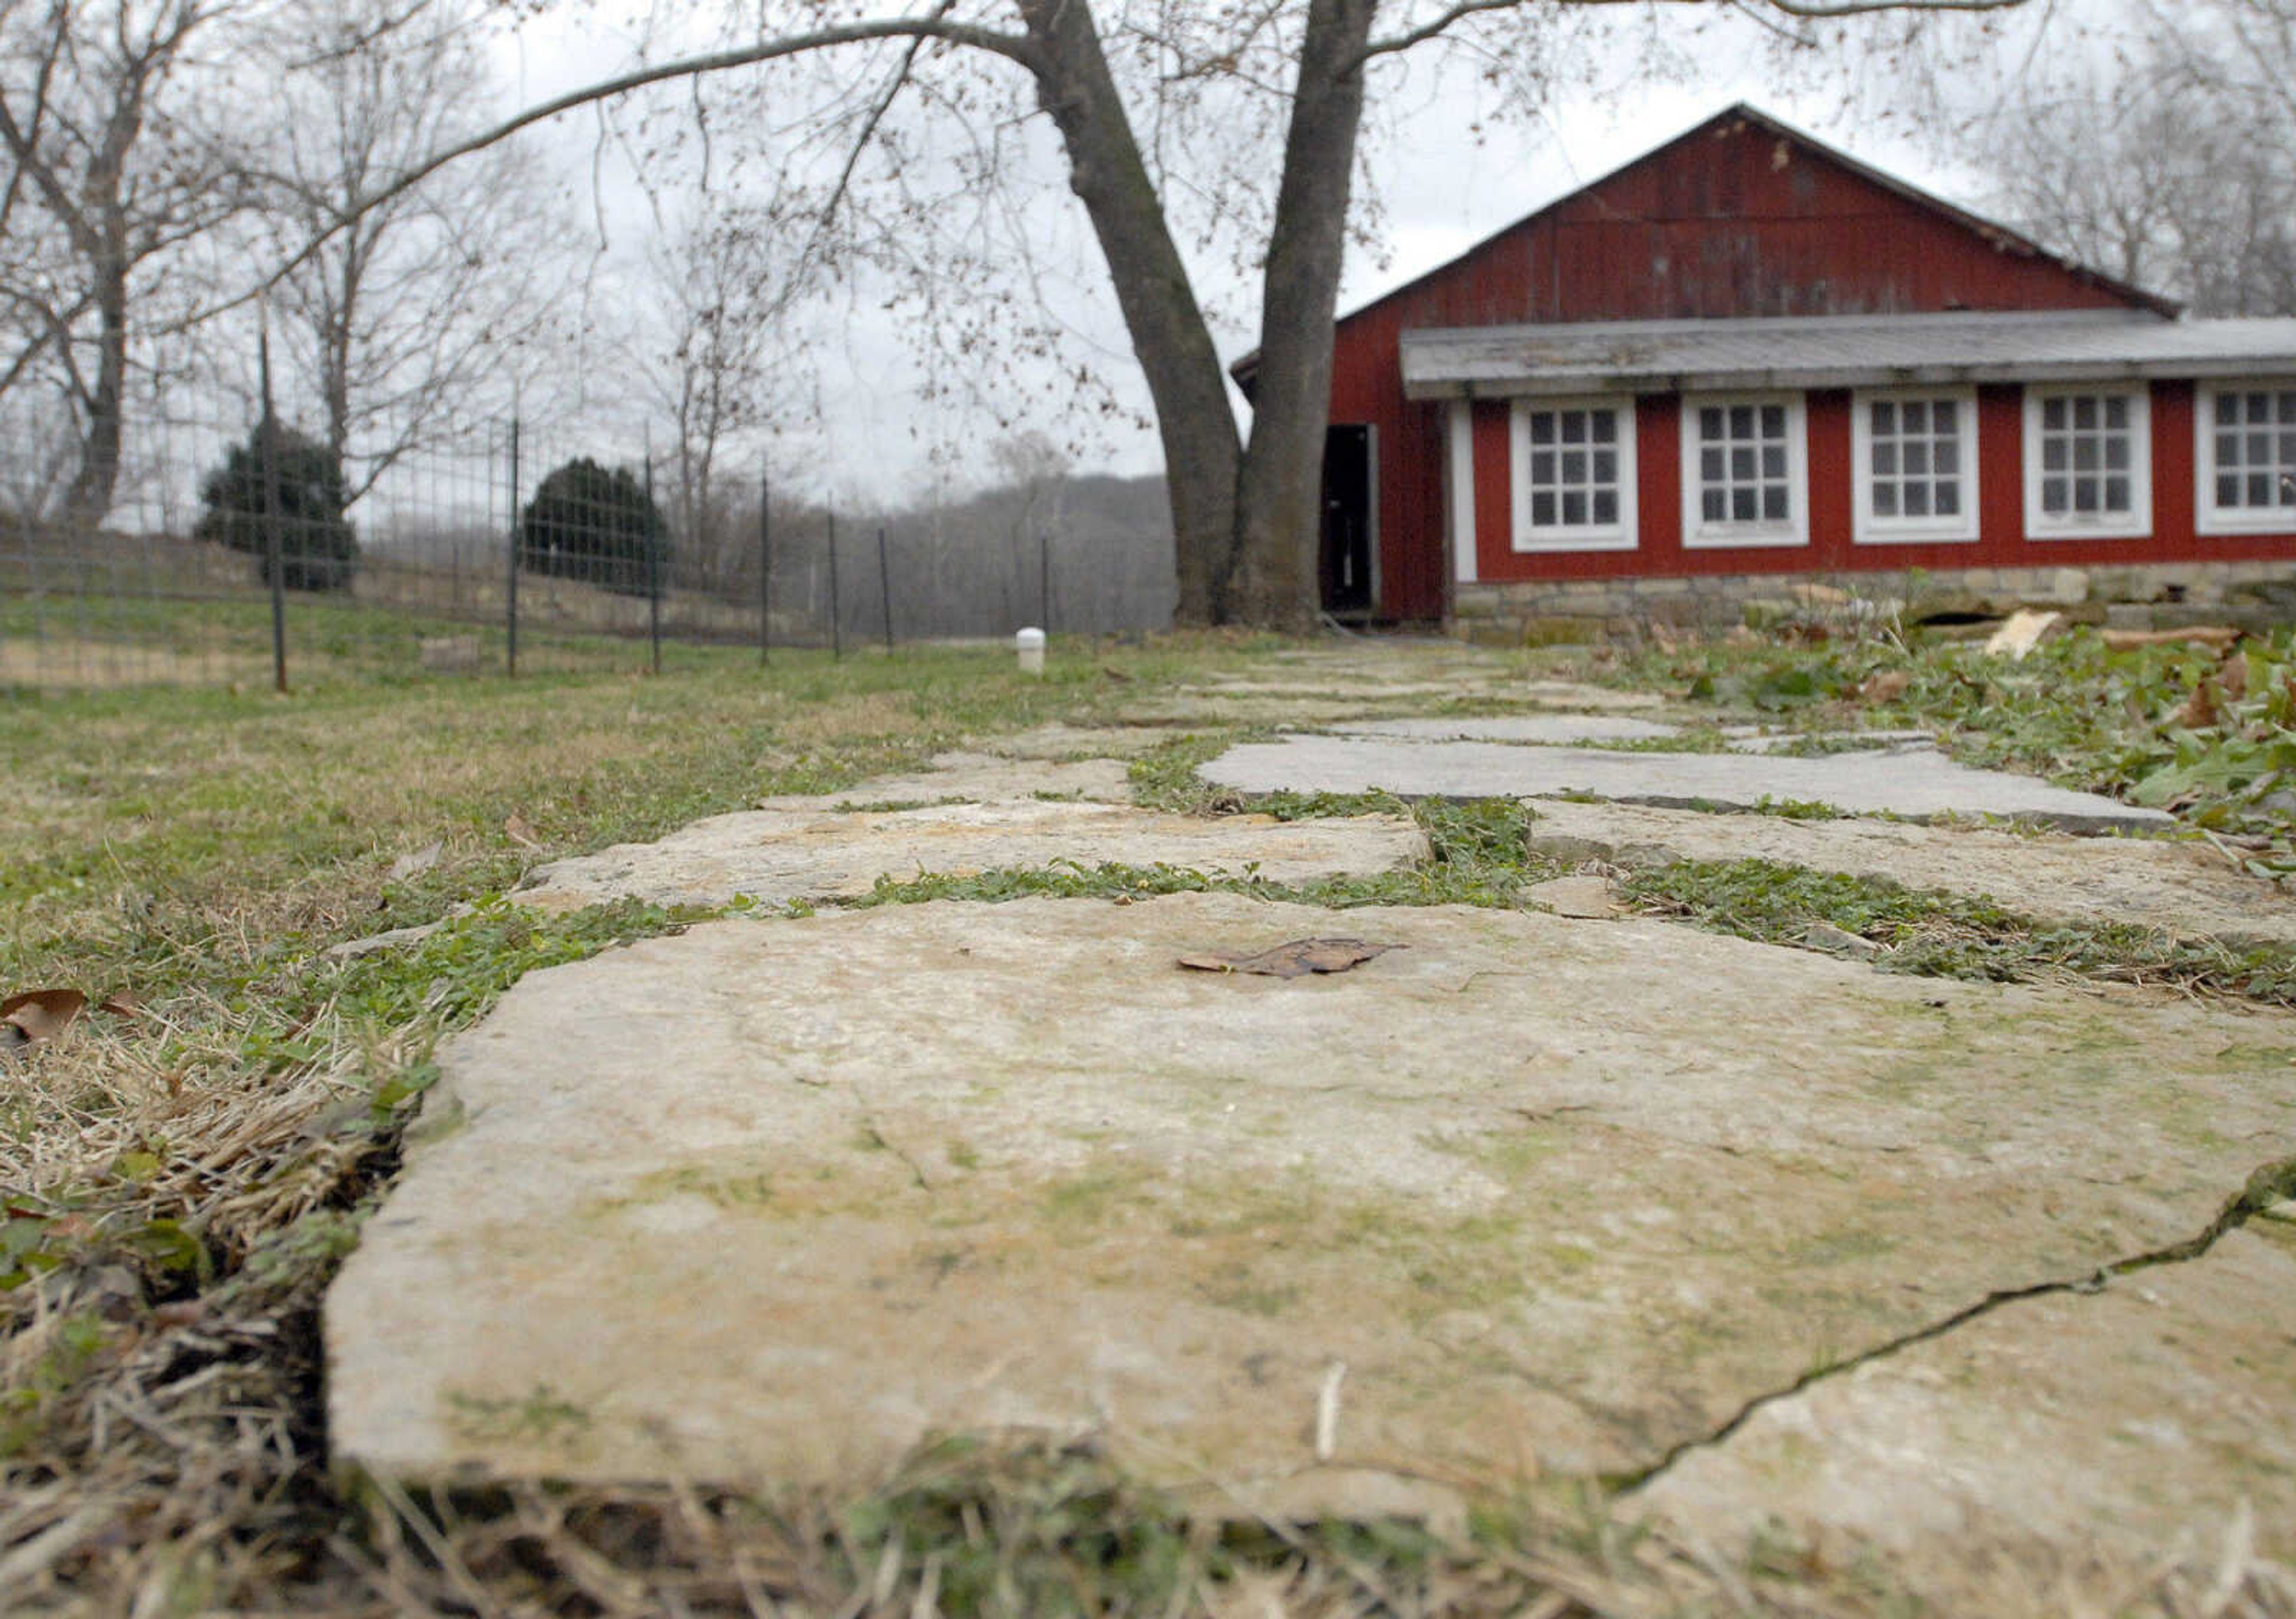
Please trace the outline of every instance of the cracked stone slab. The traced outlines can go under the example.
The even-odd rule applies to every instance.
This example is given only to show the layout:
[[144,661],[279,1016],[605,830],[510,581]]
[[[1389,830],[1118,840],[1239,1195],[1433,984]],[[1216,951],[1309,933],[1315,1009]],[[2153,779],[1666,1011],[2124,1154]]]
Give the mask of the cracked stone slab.
[[2284,889],[2233,869],[2222,855],[2206,845],[2151,838],[2080,838],[1866,819],[1800,820],[1774,816],[1716,814],[1634,805],[1539,801],[1529,841],[1531,850],[1569,861],[1594,859],[1631,867],[1663,865],[1679,858],[1713,862],[1752,859],[1993,899],[2005,907],[2043,919],[2140,924],[2178,933],[2296,941],[2296,907]]
[[[1488,1484],[1644,1469],[1822,1360],[1868,1353],[2002,1290],[2092,1271],[2202,1232],[2296,1107],[2296,1018],[2228,1015],[2182,1003],[1914,980],[1644,920],[1591,925],[1535,913],[1454,908],[1349,909],[1346,932],[1394,948],[1344,974],[1294,980],[1184,972],[1181,955],[1258,949],[1332,931],[1328,911],[1195,893],[1139,902],[944,903],[714,924],[526,977],[479,1027],[450,1041],[407,1168],[335,1285],[326,1311],[332,1449],[340,1459],[409,1479],[494,1474],[747,1479],[865,1490],[925,1436],[953,1431],[1095,1435],[1153,1478],[1274,1491],[1294,1510],[1342,1509],[1379,1479]],[[1344,1361],[1334,1449],[1319,1467],[1314,1442],[1320,1391]]]
[[1203,818],[1079,801],[1020,801],[933,806],[908,810],[829,814],[788,810],[754,810],[708,818],[652,843],[622,845],[539,867],[514,900],[546,910],[567,910],[633,897],[661,905],[720,906],[740,897],[771,902],[865,896],[882,875],[902,881],[926,874],[968,875],[999,868],[1038,868],[1058,859],[1079,865],[1170,866],[1231,876],[1257,874],[1274,882],[1301,883],[1335,875],[1371,875],[1413,867],[1428,855],[1426,837],[1408,818],[1387,815],[1289,821],[1257,815]]
[[2228,1234],[2202,1257],[2125,1274],[2095,1294],[2061,1292],[2006,1303],[1939,1336],[1824,1379],[1759,1409],[1726,1441],[1687,1454],[1636,1497],[1638,1506],[1729,1552],[1780,1526],[1816,1550],[1878,1547],[1929,1593],[1952,1590],[1985,1550],[2013,1558],[2035,1547],[2079,1547],[2094,1538],[2144,1549],[2186,1543],[2209,1565],[2243,1502],[2253,1515],[2257,1553],[2296,1563],[2296,1230],[2259,1221]]
[[1267,743],[1237,744],[1200,769],[1206,781],[1245,792],[1390,792],[1406,796],[1535,798],[1570,793],[1665,806],[1747,810],[1765,800],[1818,802],[1853,812],[1893,814],[1921,821],[1939,817],[1997,817],[2045,823],[2074,832],[2171,827],[2172,817],[2032,778],[1964,767],[1932,751],[1845,754],[1804,759],[1721,754],[1636,752],[1562,747],[1532,748],[1480,742],[1414,743],[1375,737],[1292,736]]
[[951,752],[933,756],[925,769],[870,778],[832,793],[775,795],[758,800],[759,809],[824,811],[848,807],[967,802],[982,803],[1046,798],[1070,798],[1114,803],[1130,803],[1133,796],[1125,761],[1110,757],[1062,761],[987,752]]
[[1145,727],[1072,727],[1057,721],[1028,731],[981,740],[975,744],[978,752],[1003,759],[1076,762],[1098,758],[1126,760],[1140,756],[1174,739],[1169,728]]
[[1678,727],[1623,715],[1543,713],[1496,718],[1411,718],[1352,722],[1333,728],[1342,735],[1392,737],[1417,741],[1478,741],[1545,745],[1624,741],[1661,741],[1679,736]]

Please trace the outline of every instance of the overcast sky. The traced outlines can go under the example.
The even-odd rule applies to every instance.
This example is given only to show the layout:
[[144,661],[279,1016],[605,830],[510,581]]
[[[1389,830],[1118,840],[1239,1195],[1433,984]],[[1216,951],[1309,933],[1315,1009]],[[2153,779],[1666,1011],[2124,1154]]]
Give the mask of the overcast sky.
[[[1343,311],[1443,262],[1520,217],[1627,162],[1733,103],[1745,99],[1866,160],[1970,206],[1984,203],[1982,175],[1941,160],[1951,143],[1914,135],[1915,110],[1891,107],[1887,93],[1824,67],[1786,77],[1753,38],[1724,36],[1710,44],[1688,82],[1634,83],[1633,63],[1614,59],[1602,72],[1624,85],[1558,98],[1533,121],[1473,126],[1482,98],[1434,78],[1414,59],[1411,81],[1393,95],[1404,127],[1372,147],[1372,171],[1384,215],[1379,253],[1350,250],[1340,304]],[[814,490],[889,503],[925,492],[938,475],[952,489],[980,481],[987,447],[1002,431],[988,409],[956,399],[929,406],[919,398],[926,376],[899,321],[865,294],[802,317],[822,380],[805,415],[778,432],[770,454]],[[1144,414],[1145,398],[1079,208],[1062,190],[1031,207],[1029,234],[1041,249],[1049,299],[1127,406]],[[525,104],[604,75],[627,60],[631,37],[592,20],[534,28],[504,42],[497,53],[506,104]],[[592,220],[622,256],[652,230],[650,214],[621,160],[600,148],[595,118],[578,113],[530,137],[554,154]],[[1105,419],[1080,424],[1056,390],[1021,419],[1077,446],[1078,469],[1144,474],[1161,468],[1153,431]],[[1215,328],[1226,359],[1255,345],[1250,285],[1217,263],[1196,262],[1201,293],[1223,314]],[[603,380],[616,363],[600,348],[586,361]],[[611,307],[596,313],[609,327],[617,316]]]

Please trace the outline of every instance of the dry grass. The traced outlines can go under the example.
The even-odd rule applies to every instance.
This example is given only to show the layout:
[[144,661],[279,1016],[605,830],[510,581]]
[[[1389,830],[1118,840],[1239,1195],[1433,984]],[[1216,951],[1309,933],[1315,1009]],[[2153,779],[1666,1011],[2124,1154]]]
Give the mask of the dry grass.
[[[1595,1507],[1495,1508],[1471,1542],[1447,1546],[1407,1527],[1191,1517],[1086,1451],[939,1450],[861,1501],[685,1483],[575,1490],[537,1482],[433,1498],[333,1476],[325,1453],[318,1312],[324,1285],[389,1176],[433,1043],[528,967],[676,923],[661,913],[509,920],[483,904],[417,950],[338,964],[321,947],[485,900],[541,859],[643,836],[775,791],[825,790],[984,730],[1094,719],[1158,679],[1213,662],[1194,649],[1116,657],[1127,679],[1107,684],[1088,662],[1048,686],[1018,685],[996,658],[807,662],[661,681],[467,682],[275,699],[197,694],[91,697],[0,709],[0,736],[14,765],[0,783],[0,990],[57,983],[139,995],[141,1015],[86,1019],[68,1038],[0,1066],[1,1274],[31,1251],[37,1274],[0,1294],[0,1612],[144,1615],[203,1613],[909,1615],[1077,1611],[1170,1615],[1879,1614],[1916,1611],[1845,1557],[1725,1557],[1636,1534]],[[2231,1538],[2157,1568],[1972,1560],[1968,1613],[2154,1613],[2170,1619],[2296,1619],[2291,1581]],[[437,840],[437,865],[392,882],[392,859]]]
[[0,1147],[0,1178],[23,1191],[10,1203],[20,1220],[46,1215],[46,1251],[75,1257],[8,1294],[10,1335],[0,1360],[0,1475],[7,1503],[0,1529],[0,1607],[168,1613],[199,1591],[256,1593],[277,1587],[308,1560],[299,1516],[316,1488],[316,1314],[324,1255],[305,1251],[324,1211],[346,1209],[392,1155],[386,1132],[370,1126],[357,1048],[337,1044],[337,1061],[277,1071],[201,1046],[230,1025],[226,1009],[182,1005],[178,1028],[70,1036],[18,1062],[8,1079],[21,1122]]
[[269,664],[259,655],[250,653],[191,652],[88,636],[55,634],[35,640],[19,637],[0,643],[0,687],[51,687],[98,690],[158,685],[255,685],[269,678]]

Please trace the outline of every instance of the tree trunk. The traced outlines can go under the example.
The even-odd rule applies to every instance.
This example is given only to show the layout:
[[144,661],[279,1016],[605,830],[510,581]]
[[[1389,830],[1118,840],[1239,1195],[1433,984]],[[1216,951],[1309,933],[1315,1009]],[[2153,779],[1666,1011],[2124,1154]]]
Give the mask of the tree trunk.
[[125,248],[116,240],[111,241],[94,267],[97,282],[95,300],[99,315],[97,366],[94,385],[86,398],[86,414],[79,462],[65,497],[64,516],[70,526],[93,530],[107,517],[114,498],[121,459],[128,330],[128,263]]
[[1234,551],[1241,447],[1226,378],[1110,71],[1089,7],[1080,0],[1021,0],[1023,22],[1037,50],[1033,63],[1042,104],[1061,132],[1070,165],[1070,183],[1091,219],[1156,409],[1171,498],[1179,587],[1178,618],[1184,624],[1221,621],[1215,587]]
[[1357,58],[1369,36],[1377,0],[1311,0],[1263,284],[1263,322],[1251,433],[1242,463],[1234,546],[1212,601],[1214,619],[1298,631],[1313,629],[1320,609],[1318,573],[1323,448],[1329,412],[1335,312],[1356,144],[1364,104],[1363,71]]

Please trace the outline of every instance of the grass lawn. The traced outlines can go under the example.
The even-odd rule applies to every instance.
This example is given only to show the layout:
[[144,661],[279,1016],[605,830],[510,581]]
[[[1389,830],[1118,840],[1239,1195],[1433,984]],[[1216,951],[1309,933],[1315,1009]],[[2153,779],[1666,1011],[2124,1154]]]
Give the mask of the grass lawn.
[[[671,674],[317,682],[299,692],[112,689],[65,697],[0,696],[0,993],[68,989],[121,1009],[88,1013],[70,1037],[0,1059],[0,1609],[165,1615],[218,1610],[508,1613],[1087,1611],[1273,1611],[1644,1612],[1696,1605],[1740,1582],[1622,1540],[1597,1509],[1493,1508],[1465,1547],[1395,1527],[1192,1524],[1086,1454],[943,1452],[865,1503],[538,1487],[446,1502],[331,1475],[325,1456],[317,1333],[319,1296],[391,1172],[440,1034],[472,1023],[520,974],[692,919],[634,903],[547,918],[499,900],[541,861],[660,833],[771,793],[818,792],[916,762],[968,736],[1101,719],[1160,685],[1248,666],[1267,645],[1201,637],[1128,648],[1063,646],[1045,681],[1020,678],[1004,652],[907,650],[892,656],[679,651]],[[1943,727],[1963,753],[2179,808],[2262,875],[2296,866],[2296,820],[2273,795],[2296,782],[2296,664],[2286,638],[2251,647],[2237,681],[2172,649],[2113,656],[2063,642],[2030,666],[1983,665],[1960,648],[1706,648],[1569,665],[1571,673],[1701,694],[1723,711]],[[1821,916],[1900,928],[1944,901],[1730,868],[1638,891],[1648,908],[1768,938]],[[1554,872],[1523,853],[1520,810],[1422,805],[1439,859],[1426,874],[1300,892],[1321,901],[1515,903],[1521,883]],[[2033,929],[1998,909],[1953,918],[1981,941],[1917,970],[2014,977],[2030,956]],[[1189,772],[1222,738],[1179,738],[1134,769],[1144,797],[1177,809],[1225,808]],[[1041,873],[882,892],[879,902],[1042,891]],[[445,919],[422,945],[340,960],[328,946]],[[1860,1593],[1855,1574],[1781,1567],[1785,1588]],[[1141,873],[1062,875],[1070,892],[1141,885]],[[1359,808],[1361,801],[1295,799],[1271,806],[1292,816]],[[2092,940],[2103,975],[2138,944]],[[2185,974],[2202,991],[2284,998],[2205,978]],[[2256,983],[2296,986],[2277,956]],[[2204,716],[2187,699],[2210,678],[2218,688]]]

